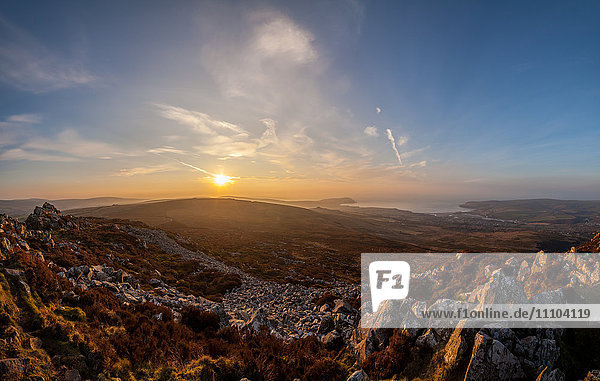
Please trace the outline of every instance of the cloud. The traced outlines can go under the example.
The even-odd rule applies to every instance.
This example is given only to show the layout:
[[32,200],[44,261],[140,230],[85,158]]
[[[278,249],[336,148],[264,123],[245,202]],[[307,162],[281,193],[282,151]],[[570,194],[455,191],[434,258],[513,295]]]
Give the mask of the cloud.
[[94,77],[86,70],[80,62],[74,59],[68,59],[61,57],[48,49],[31,36],[0,16],[0,33],[3,37],[0,43],[0,81],[24,91],[38,93],[90,84],[95,81]]
[[411,150],[412,151],[403,152],[401,153],[401,157],[404,159],[406,159],[418,154],[430,148],[429,146],[425,146],[427,147],[423,147]]
[[138,167],[126,169],[122,169],[118,171],[115,175],[117,176],[128,177],[139,175],[144,175],[158,173],[162,172],[171,171],[175,169],[173,166],[165,165],[155,165],[157,166],[142,167]]
[[50,138],[36,136],[24,142],[18,147],[7,150],[0,154],[1,160],[19,160],[42,161],[74,161],[86,158],[109,159],[115,156],[124,156],[131,155],[120,152],[113,146],[103,142],[91,140],[80,136],[78,132],[71,129],[67,129]]
[[[236,24],[225,33],[216,35],[203,46],[201,52],[203,66],[213,78],[220,93],[227,98],[238,98],[246,100],[263,111],[271,114],[284,109],[289,113],[290,109],[298,113],[313,111],[321,99],[319,88],[322,84],[316,79],[322,72],[325,65],[315,45],[315,37],[310,31],[282,13],[269,10],[262,10],[246,14],[235,20]],[[210,20],[205,20],[204,27],[212,26],[210,34],[214,36],[214,30],[221,27]]]
[[376,107],[376,114],[380,114],[382,110],[380,107]]
[[[198,153],[224,158],[247,157],[255,156],[257,151],[270,145],[280,143],[276,133],[276,122],[272,119],[267,118],[259,120],[266,128],[259,138],[252,138],[246,130],[233,123],[214,119],[207,114],[169,105],[157,105],[160,110],[159,114],[163,117],[193,128],[193,130],[204,136],[200,140],[201,144],[193,145],[194,150]],[[147,151],[153,153],[182,153],[184,151],[168,146]]]
[[77,159],[72,157],[68,157],[51,153],[46,153],[35,151],[28,150],[24,150],[20,148],[16,148],[14,149],[10,149],[0,153],[0,160],[24,160],[33,161],[56,162],[70,162],[77,161]]
[[[393,149],[400,165],[403,166],[401,156],[397,148],[396,141],[390,129],[386,129],[387,137],[391,143]],[[403,137],[402,136],[399,140],[398,145],[402,145],[406,143],[407,139]]]
[[154,148],[147,151],[149,153],[154,153],[158,154],[165,153],[186,154],[186,151],[174,148],[175,147],[168,146],[164,146],[162,147]]
[[256,29],[254,33],[254,45],[253,49],[257,52],[261,53],[263,59],[268,59],[273,57],[287,60],[302,64],[312,62],[316,60],[318,56],[317,52],[312,45],[314,38],[310,32],[302,28],[285,16],[274,13],[268,13],[258,16],[262,21]]
[[262,135],[260,139],[260,148],[267,146],[269,144],[273,143],[278,144],[279,140],[276,134],[276,123],[273,119],[267,118],[259,120],[264,124],[266,128]]
[[242,128],[234,124],[224,121],[213,119],[208,115],[200,112],[192,111],[179,107],[161,104],[156,104],[156,106],[159,110],[159,114],[163,117],[167,119],[173,120],[181,124],[192,128],[197,132],[209,135],[216,135],[223,130],[228,130],[240,134],[247,135],[247,132]]
[[373,126],[369,126],[364,129],[364,134],[368,135],[369,136],[375,137],[379,136],[379,134],[377,128]]
[[35,124],[40,123],[41,121],[41,116],[37,114],[16,114],[10,116],[6,118],[6,122],[13,123]]
[[36,137],[23,144],[22,148],[39,151],[53,151],[62,154],[69,155],[80,158],[100,158],[105,157],[119,153],[109,144],[84,138],[75,130],[71,129],[67,129],[62,131],[53,138],[48,138]]
[[16,127],[22,125],[26,125],[37,124],[41,122],[41,116],[37,114],[15,114],[9,116],[2,121],[0,121],[0,127]]
[[423,168],[427,166],[427,162],[428,161],[425,160],[409,165],[409,168]]

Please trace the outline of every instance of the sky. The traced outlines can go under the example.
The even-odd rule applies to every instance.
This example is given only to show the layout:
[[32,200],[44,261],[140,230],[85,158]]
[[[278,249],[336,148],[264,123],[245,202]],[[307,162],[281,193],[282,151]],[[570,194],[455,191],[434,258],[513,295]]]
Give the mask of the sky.
[[545,1],[361,1],[357,0],[295,1],[71,1],[41,2],[7,0],[0,3],[0,198],[59,198],[109,196],[156,198],[229,195],[305,199],[350,196],[362,202],[380,201],[393,202],[529,198],[600,199],[600,3],[596,1],[561,2]]

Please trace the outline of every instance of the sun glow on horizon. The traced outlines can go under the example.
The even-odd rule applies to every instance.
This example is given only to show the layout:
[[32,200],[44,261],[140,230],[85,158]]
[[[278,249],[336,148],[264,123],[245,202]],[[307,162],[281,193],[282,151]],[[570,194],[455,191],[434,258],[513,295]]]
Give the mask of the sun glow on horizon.
[[232,179],[232,177],[220,174],[216,175],[213,178],[214,183],[218,186],[223,186],[229,183],[233,182]]

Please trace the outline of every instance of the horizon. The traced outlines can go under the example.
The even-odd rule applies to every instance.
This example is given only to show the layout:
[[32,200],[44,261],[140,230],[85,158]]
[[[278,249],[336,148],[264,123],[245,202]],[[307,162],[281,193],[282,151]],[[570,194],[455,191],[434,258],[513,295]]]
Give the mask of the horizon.
[[176,8],[156,1],[122,4],[109,2],[42,4],[26,1],[0,4],[0,176],[3,180],[0,199],[53,199],[115,197],[150,199],[224,196],[302,200],[349,197],[362,202],[419,203],[451,203],[456,201],[533,199],[600,200],[600,106],[600,52],[595,46],[600,37],[600,4],[586,1],[565,8],[556,2],[486,4],[433,2],[373,3],[343,0],[322,3],[252,1],[243,3],[180,2]]

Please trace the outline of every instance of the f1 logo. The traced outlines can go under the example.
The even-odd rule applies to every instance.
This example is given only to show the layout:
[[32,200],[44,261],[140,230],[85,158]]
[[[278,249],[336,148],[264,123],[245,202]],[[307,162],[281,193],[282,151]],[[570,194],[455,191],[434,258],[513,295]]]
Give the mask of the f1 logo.
[[384,300],[403,299],[407,297],[409,288],[410,272],[410,265],[404,261],[374,261],[369,264],[369,271],[371,298],[373,309],[373,313],[377,311],[379,306]]

